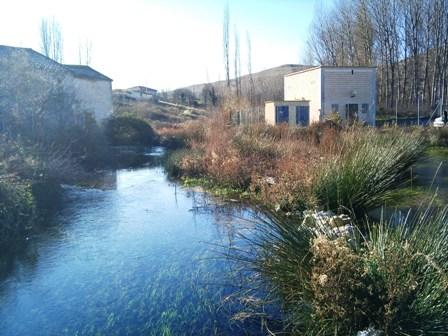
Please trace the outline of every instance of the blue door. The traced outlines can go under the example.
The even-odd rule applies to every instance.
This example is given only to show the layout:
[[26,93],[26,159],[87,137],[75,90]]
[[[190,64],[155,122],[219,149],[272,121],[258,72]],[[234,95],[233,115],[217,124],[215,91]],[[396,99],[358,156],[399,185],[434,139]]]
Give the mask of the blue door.
[[289,123],[289,107],[287,106],[276,106],[276,114],[275,116],[276,120],[276,124],[285,123]]
[[296,124],[299,126],[309,126],[309,106],[297,106],[296,109]]

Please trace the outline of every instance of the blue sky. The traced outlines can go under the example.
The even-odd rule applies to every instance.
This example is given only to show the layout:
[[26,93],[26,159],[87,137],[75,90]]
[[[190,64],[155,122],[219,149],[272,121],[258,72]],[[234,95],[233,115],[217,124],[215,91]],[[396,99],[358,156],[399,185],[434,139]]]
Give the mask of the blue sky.
[[[92,61],[91,66],[114,79],[114,88],[123,88],[136,85],[145,85],[161,90],[210,81],[224,79],[222,42],[223,16],[226,0],[129,0],[125,1],[87,0],[16,0],[3,2],[0,6],[0,44],[29,47],[39,51],[39,23],[42,17],[54,17],[61,25],[64,38],[64,63],[78,63],[78,46],[88,39],[92,45]],[[234,28],[239,31],[242,72],[247,72],[246,34],[250,33],[252,48],[252,67],[254,72],[288,63],[298,63],[304,59],[308,29],[317,6],[328,5],[332,0],[229,0],[231,37],[231,46],[233,50]]]

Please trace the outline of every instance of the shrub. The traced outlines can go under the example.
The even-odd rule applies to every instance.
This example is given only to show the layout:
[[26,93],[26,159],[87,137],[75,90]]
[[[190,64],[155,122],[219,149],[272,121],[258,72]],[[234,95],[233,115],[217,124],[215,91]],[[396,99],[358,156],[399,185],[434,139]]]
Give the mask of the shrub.
[[7,177],[2,177],[0,181],[0,244],[10,239],[16,238],[19,234],[23,233],[33,217],[35,209],[34,199],[33,198],[30,185],[21,182],[15,179]]
[[177,150],[170,153],[165,160],[164,165],[167,172],[170,177],[179,178],[185,176],[194,177],[198,177],[202,176],[204,170],[200,163],[202,163],[201,159],[202,153],[199,151],[195,151]]
[[335,237],[271,213],[269,219],[256,226],[256,238],[249,241],[255,252],[250,258],[238,256],[239,260],[249,260],[251,267],[267,281],[272,297],[266,299],[280,298],[284,305],[286,323],[291,334],[310,335],[355,335],[360,330],[375,329],[386,335],[413,335],[444,334],[448,327],[448,214],[448,208],[423,211],[413,217],[407,216],[397,223],[388,222],[372,223],[366,235],[356,235]]
[[428,141],[431,146],[448,146],[448,129],[446,128],[438,128],[432,127],[427,130],[427,137]]
[[105,132],[110,144],[118,146],[123,145],[148,146],[154,145],[156,141],[156,135],[151,126],[146,122],[144,120],[128,116],[122,116],[118,117],[114,117],[108,120],[105,127]]

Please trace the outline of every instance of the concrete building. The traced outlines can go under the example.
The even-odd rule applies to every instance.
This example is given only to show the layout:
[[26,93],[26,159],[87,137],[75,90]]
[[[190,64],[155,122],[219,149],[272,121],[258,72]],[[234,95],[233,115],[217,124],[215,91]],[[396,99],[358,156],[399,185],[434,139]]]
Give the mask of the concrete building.
[[150,100],[154,99],[157,93],[157,90],[148,87],[140,86],[135,86],[137,87],[132,87],[126,90],[131,97],[136,99],[137,101],[140,100]]
[[284,101],[278,102],[266,102],[265,109],[265,119],[268,124],[274,125],[287,122],[291,125],[297,125],[306,126],[313,123],[325,120],[325,117],[333,113],[339,114],[340,118],[349,122],[356,121],[371,125],[375,125],[376,107],[376,67],[339,67],[319,66],[286,75],[284,79]]
[[138,86],[125,89],[118,89],[113,91],[113,98],[114,104],[119,105],[131,105],[134,103],[155,100],[157,94],[157,90],[150,88],[142,86]]

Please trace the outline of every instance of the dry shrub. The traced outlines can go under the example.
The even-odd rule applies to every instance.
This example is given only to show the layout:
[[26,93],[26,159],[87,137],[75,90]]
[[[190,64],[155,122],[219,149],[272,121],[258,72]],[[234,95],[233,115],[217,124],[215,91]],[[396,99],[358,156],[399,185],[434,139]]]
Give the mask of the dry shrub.
[[274,127],[263,124],[254,124],[236,127],[231,122],[231,114],[241,103],[234,99],[229,99],[223,103],[224,107],[221,112],[206,120],[187,123],[169,129],[163,128],[158,130],[163,145],[172,148],[187,147],[189,150],[183,152],[183,158],[174,160],[180,166],[172,171],[181,171],[184,176],[199,177],[203,176],[210,179],[220,186],[251,190],[257,193],[259,198],[263,203],[281,208],[288,211],[294,211],[300,209],[311,200],[309,192],[313,172],[320,160],[321,152],[320,145],[330,148],[333,141],[339,136],[340,130],[325,126],[318,128],[297,130],[284,125]]
[[332,330],[338,330],[339,334],[350,335],[357,331],[357,328],[366,326],[370,317],[365,315],[375,309],[375,297],[378,293],[374,290],[374,286],[366,286],[368,275],[364,272],[364,259],[348,245],[345,238],[331,240],[324,236],[318,236],[313,241],[310,250],[313,256],[313,264],[311,269],[310,286],[312,293],[311,304],[313,308],[313,320],[321,323],[331,320]]
[[162,127],[157,129],[157,132],[160,138],[160,144],[165,147],[169,149],[177,149],[187,147],[191,147],[192,142],[200,142],[204,141],[204,135],[205,131],[203,122],[198,121],[191,121],[181,124],[174,124],[169,127]]

